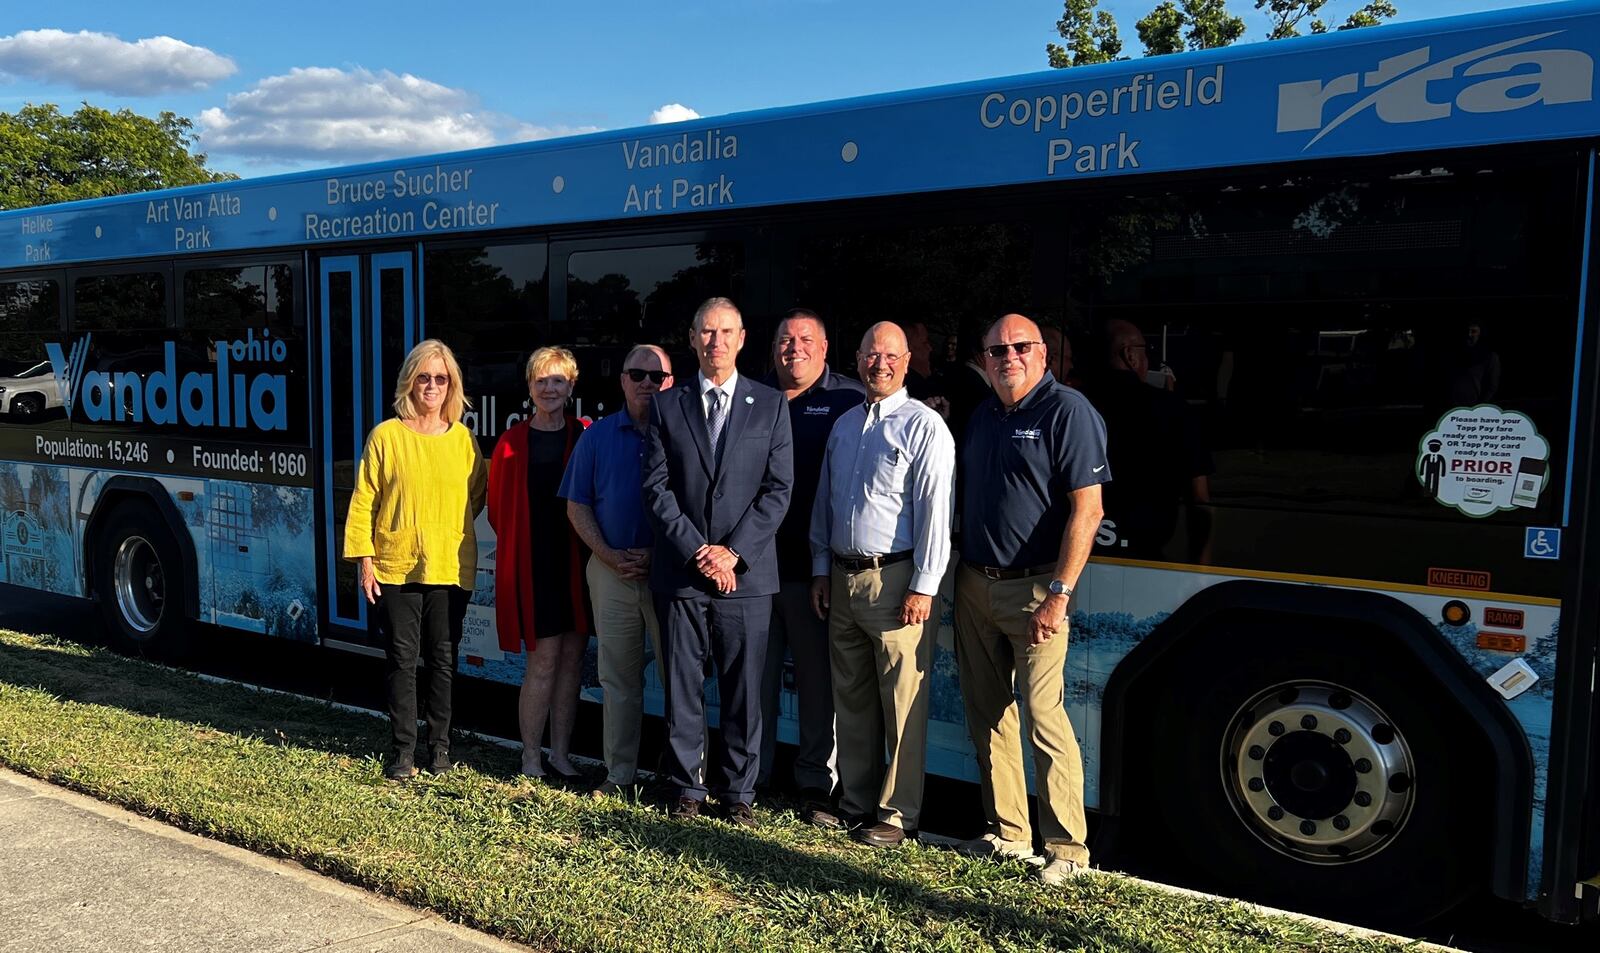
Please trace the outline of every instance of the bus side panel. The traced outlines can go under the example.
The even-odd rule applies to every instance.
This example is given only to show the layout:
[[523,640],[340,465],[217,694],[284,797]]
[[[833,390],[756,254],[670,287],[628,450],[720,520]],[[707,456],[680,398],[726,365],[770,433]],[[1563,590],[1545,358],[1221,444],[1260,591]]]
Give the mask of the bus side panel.
[[0,461],[0,580],[4,583],[71,596],[85,596],[79,541],[81,522],[75,517],[72,502],[75,487],[88,472],[54,465]]

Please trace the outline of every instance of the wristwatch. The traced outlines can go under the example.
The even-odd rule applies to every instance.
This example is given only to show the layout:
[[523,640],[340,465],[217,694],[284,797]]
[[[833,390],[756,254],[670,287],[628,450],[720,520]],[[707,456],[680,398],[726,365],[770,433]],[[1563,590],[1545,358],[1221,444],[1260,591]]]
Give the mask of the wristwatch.
[[1059,579],[1052,579],[1048,585],[1048,590],[1051,595],[1061,595],[1070,598],[1074,590]]

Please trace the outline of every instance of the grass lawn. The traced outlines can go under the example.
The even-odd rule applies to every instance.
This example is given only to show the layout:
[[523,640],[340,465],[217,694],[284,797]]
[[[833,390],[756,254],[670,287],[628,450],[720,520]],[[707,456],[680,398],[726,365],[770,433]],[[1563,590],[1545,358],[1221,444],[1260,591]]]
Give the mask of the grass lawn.
[[1334,934],[1302,922],[1262,917],[1236,904],[1176,898],[1117,876],[1092,875],[1053,891],[1034,882],[1023,864],[974,861],[923,845],[880,851],[802,825],[787,812],[757,808],[762,827],[752,833],[715,821],[671,822],[657,809],[616,800],[597,801],[516,778],[516,753],[487,745],[457,744],[457,756],[468,768],[398,786],[383,782],[378,754],[387,742],[385,722],[308,702],[250,692],[53,638],[0,631],[0,764],[224,841],[285,858],[510,939],[557,950],[811,950],[1378,951],[1399,946]]

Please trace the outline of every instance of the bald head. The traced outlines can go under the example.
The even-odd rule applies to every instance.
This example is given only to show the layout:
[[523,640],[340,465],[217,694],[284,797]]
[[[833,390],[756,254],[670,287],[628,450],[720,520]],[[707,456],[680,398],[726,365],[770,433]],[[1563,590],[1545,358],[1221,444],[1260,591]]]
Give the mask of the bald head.
[[1132,322],[1118,319],[1108,322],[1106,329],[1109,362],[1114,371],[1132,373],[1143,381],[1149,369],[1149,361],[1147,343],[1142,331]]
[[[990,326],[983,338],[985,369],[990,381],[1002,403],[1009,406],[1018,402],[1042,379],[1045,372],[1045,350],[1040,329],[1035,322],[1023,315],[1013,313],[1002,316]],[[1001,355],[997,358],[990,350],[1002,347]]]
[[868,390],[868,402],[874,402],[892,395],[902,387],[909,367],[909,348],[905,332],[895,323],[884,321],[871,326],[863,336],[858,354],[858,374]]

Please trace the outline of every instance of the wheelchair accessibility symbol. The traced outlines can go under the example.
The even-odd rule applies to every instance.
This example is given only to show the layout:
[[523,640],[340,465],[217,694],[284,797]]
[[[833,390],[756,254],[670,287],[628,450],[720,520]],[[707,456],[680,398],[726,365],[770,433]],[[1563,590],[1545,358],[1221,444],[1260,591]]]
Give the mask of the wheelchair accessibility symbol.
[[1560,558],[1561,540],[1561,530],[1556,528],[1527,527],[1525,531],[1525,558],[1555,560]]

